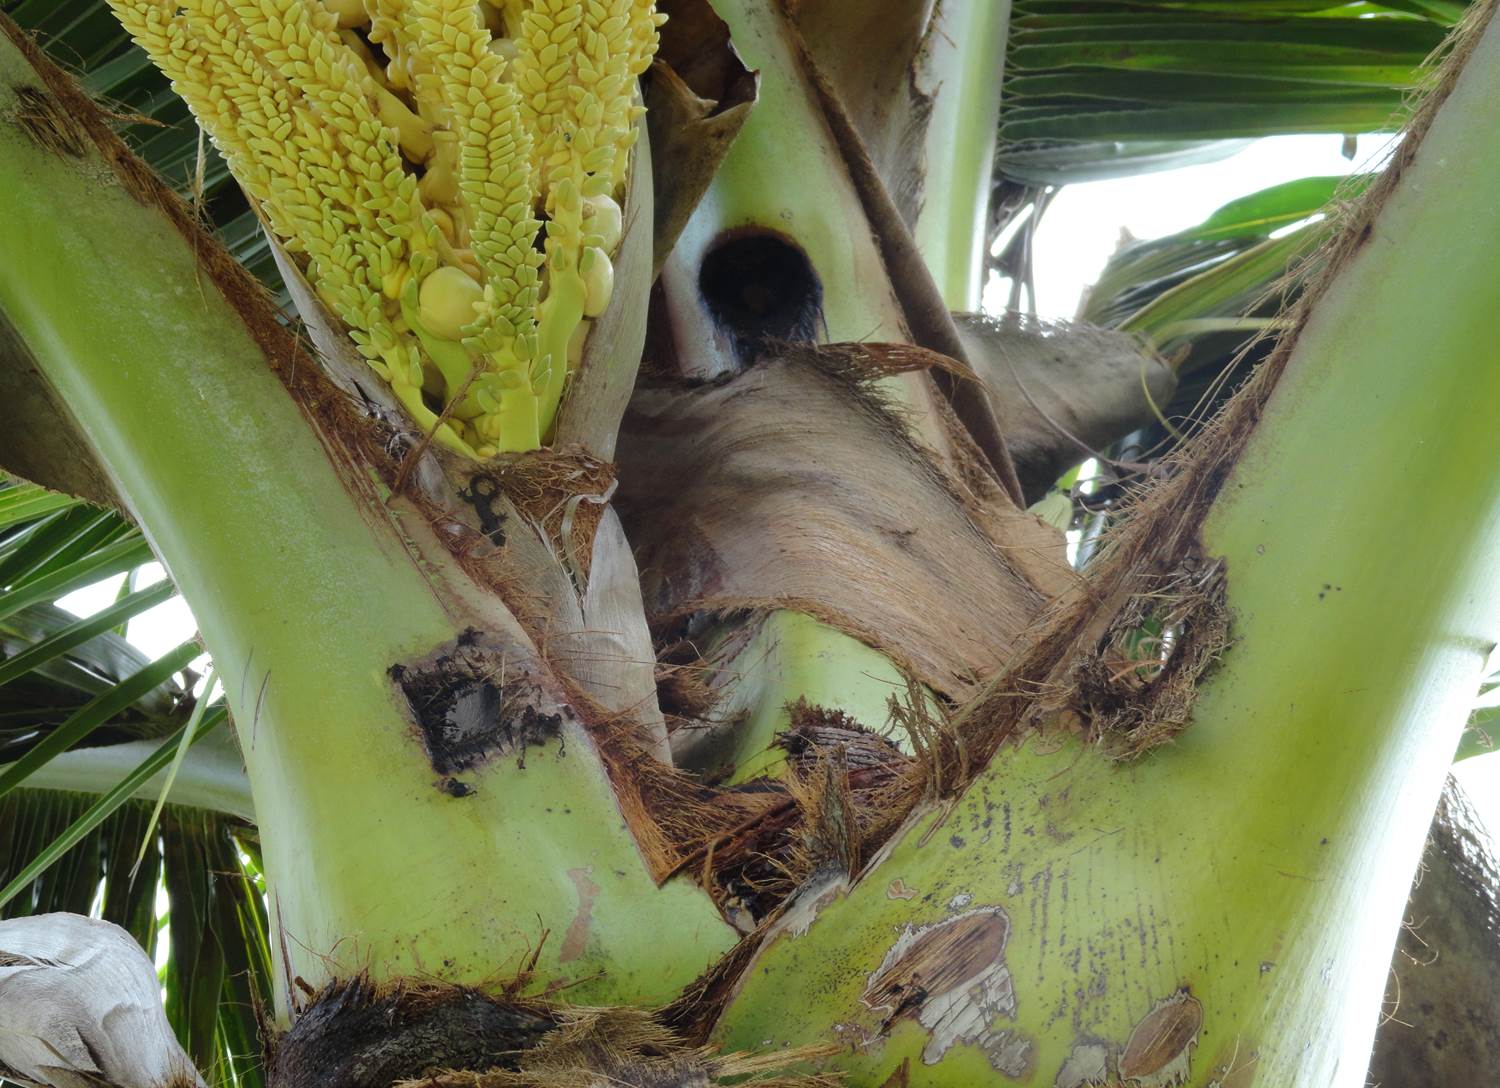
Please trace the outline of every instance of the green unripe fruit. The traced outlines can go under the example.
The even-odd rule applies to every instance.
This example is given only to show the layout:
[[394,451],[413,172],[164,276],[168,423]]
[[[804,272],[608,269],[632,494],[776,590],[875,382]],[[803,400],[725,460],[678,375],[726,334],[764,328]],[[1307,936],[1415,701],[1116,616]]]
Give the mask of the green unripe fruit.
[[613,253],[621,239],[623,225],[622,210],[619,204],[608,196],[595,196],[584,199],[582,227],[585,233],[597,235],[601,240],[600,244],[605,253]]
[[580,269],[585,289],[585,297],[583,305],[583,315],[590,318],[597,317],[603,313],[607,307],[613,289],[613,265],[602,249],[588,246],[580,263]]
[[464,326],[472,323],[476,318],[475,305],[483,301],[483,288],[461,268],[446,266],[437,269],[422,281],[419,292],[419,313],[423,324],[432,335],[449,340],[460,340]]

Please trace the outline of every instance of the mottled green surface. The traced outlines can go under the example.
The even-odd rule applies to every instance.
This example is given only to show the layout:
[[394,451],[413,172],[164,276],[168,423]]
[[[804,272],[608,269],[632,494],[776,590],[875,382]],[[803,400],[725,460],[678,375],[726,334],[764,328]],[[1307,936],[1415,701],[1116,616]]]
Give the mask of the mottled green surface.
[[[0,308],[70,405],[195,612],[226,686],[247,760],[271,883],[271,925],[280,942],[279,962],[315,986],[328,975],[368,967],[378,976],[413,974],[472,982],[506,980],[549,929],[540,967],[548,979],[598,978],[569,992],[577,1001],[665,1001],[731,943],[733,935],[701,893],[682,883],[655,890],[588,744],[572,736],[565,757],[553,749],[529,753],[524,771],[501,759],[478,776],[474,795],[456,798],[442,792],[395,700],[386,669],[454,638],[456,624],[379,512],[361,508],[338,479],[317,439],[232,312],[195,268],[189,245],[162,216],[125,194],[99,158],[49,155],[0,122]],[[38,82],[7,42],[0,49],[0,117],[14,108],[14,84]]]
[[1315,1087],[1360,1085],[1408,884],[1470,700],[1500,626],[1500,472],[1494,471],[1491,406],[1500,392],[1495,253],[1500,246],[1500,205],[1492,197],[1500,162],[1500,31],[1491,30],[1367,240],[1304,329],[1295,357],[1205,529],[1206,552],[1226,557],[1235,643],[1203,686],[1192,725],[1176,742],[1133,765],[1116,767],[1072,743],[1046,754],[1035,741],[999,756],[938,829],[914,828],[854,893],[827,906],[804,936],[781,935],[753,967],[719,1034],[728,1046],[867,1040],[836,1064],[852,1070],[851,1085],[877,1085],[907,1057],[915,1085],[1004,1083],[973,1044],[958,1042],[939,1065],[924,1069],[919,1054],[931,1036],[908,1018],[887,1039],[876,1038],[881,1019],[860,998],[904,925],[924,926],[985,905],[1005,910],[1013,927],[1003,958],[1014,986],[1015,1013],[980,1016],[980,1031],[1020,1033],[1029,1044],[1029,1083],[1053,1085],[1075,1045],[1104,1044],[1114,1076],[1122,1044],[1158,1001],[1187,985],[1205,1013],[1188,1083]]

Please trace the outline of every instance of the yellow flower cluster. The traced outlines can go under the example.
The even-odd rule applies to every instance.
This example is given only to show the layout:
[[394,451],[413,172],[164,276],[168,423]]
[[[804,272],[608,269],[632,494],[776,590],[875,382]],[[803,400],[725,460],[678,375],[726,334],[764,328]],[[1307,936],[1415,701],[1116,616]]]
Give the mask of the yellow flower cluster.
[[591,319],[603,312],[612,289],[612,256],[621,236],[621,191],[639,116],[635,80],[651,61],[661,20],[650,0],[108,0],[121,22],[183,96],[274,234],[305,263],[304,272],[323,300],[346,324],[357,347],[415,418],[450,448],[478,457],[538,447],[548,436]]

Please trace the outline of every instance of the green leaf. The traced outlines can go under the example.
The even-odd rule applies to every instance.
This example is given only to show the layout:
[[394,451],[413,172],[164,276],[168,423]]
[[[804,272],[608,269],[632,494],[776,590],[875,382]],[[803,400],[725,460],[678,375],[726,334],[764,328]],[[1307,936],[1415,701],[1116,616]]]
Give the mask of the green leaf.
[[1394,130],[1404,115],[1406,98],[1465,5],[1415,1],[1398,4],[1164,0],[1104,3],[1061,3],[1056,0],[1014,0],[1000,117],[997,168],[1003,176],[1028,185],[1056,185],[1158,169],[1180,156],[1212,156],[1220,141],[1288,133],[1356,133]]
[[18,483],[0,489],[0,531],[18,523],[32,521],[45,515],[80,504],[79,500],[27,483]]
[[[0,890],[0,906],[7,904],[63,856],[90,831],[97,827],[141,786],[170,762],[174,755],[184,726],[170,737],[150,756],[145,759],[112,790],[101,796],[76,820],[72,823]],[[206,715],[196,739],[200,740],[227,719],[227,714],[221,707]]]
[[1023,144],[1035,141],[1122,141],[1176,139],[1190,141],[1265,137],[1284,133],[1335,134],[1394,131],[1399,127],[1400,95],[1371,96],[1369,101],[1306,101],[1242,103],[1184,102],[1172,105],[1106,110],[1070,107],[1013,107],[1002,126],[999,138],[1006,144]]
[[[218,1005],[217,1032],[222,1066],[231,1066],[237,1088],[259,1088],[264,1083],[257,1011],[268,1003],[271,993],[269,931],[264,899],[241,860],[240,844],[232,834],[211,838],[210,868],[214,876],[215,917],[209,920],[224,955],[224,985]],[[220,1076],[220,1081],[228,1084],[229,1078]]]
[[203,652],[195,640],[189,640],[108,691],[96,697],[40,740],[22,756],[0,773],[0,798],[21,784],[39,766],[78,743],[140,697],[180,671]]
[[1144,334],[1160,352],[1168,352],[1180,343],[1180,337],[1169,331],[1203,315],[1233,315],[1246,312],[1298,256],[1310,251],[1323,232],[1303,231],[1266,241],[1163,293],[1118,325],[1120,329]]
[[5,619],[33,604],[54,599],[103,579],[123,572],[152,559],[149,545],[138,535],[117,540],[81,558],[65,564],[48,574],[34,578],[0,600],[0,619]]
[[[69,654],[44,662],[0,691],[0,707],[17,708],[43,700],[75,710],[89,699],[113,689],[121,679],[149,663],[150,659],[127,641],[107,632]],[[53,605],[36,605],[0,625],[0,642],[8,652],[16,652],[50,633],[74,617]],[[139,698],[124,716],[163,717],[171,712],[181,694],[170,681]]]
[[1022,144],[1001,143],[996,158],[996,173],[1011,180],[1031,185],[1055,185],[1083,183],[1220,161],[1250,146],[1248,140],[1171,140],[1154,139],[1128,142],[1115,140],[1054,142],[1045,141]]
[[200,813],[184,813],[164,841],[166,886],[171,908],[170,946],[171,956],[165,984],[167,1013],[184,1047],[199,1068],[211,1068],[217,1055],[218,1008],[226,977],[225,955],[212,925],[215,918],[211,823]]
[[0,547],[0,585],[16,587],[55,571],[70,561],[88,553],[92,547],[124,534],[116,533],[123,525],[109,514],[79,503],[10,536]]
[[101,635],[117,625],[171,598],[177,592],[171,581],[163,581],[129,594],[93,616],[77,619],[52,635],[34,643],[26,649],[0,662],[0,686],[38,668]]
[[1274,240],[1271,235],[1314,219],[1339,195],[1355,196],[1375,175],[1309,177],[1273,186],[1225,204],[1199,225],[1165,237],[1129,243],[1112,257],[1086,301],[1084,319],[1100,325],[1131,328],[1150,334],[1160,348],[1171,349],[1206,332],[1234,328],[1226,323],[1243,319],[1296,258],[1308,250],[1327,229],[1311,223],[1305,231],[1289,232]]
[[1455,762],[1491,753],[1500,749],[1500,707],[1491,706],[1476,709],[1471,715],[1454,757]]
[[1328,205],[1340,187],[1349,187],[1351,192],[1357,192],[1374,175],[1366,175],[1363,181],[1343,175],[1331,175],[1300,178],[1270,187],[1226,203],[1196,227],[1173,236],[1173,238],[1206,240],[1219,237],[1238,237],[1248,235],[1260,235],[1306,218]]
[[[155,847],[155,837],[148,832],[146,813],[142,804],[124,804],[100,828],[107,838],[99,845],[105,886],[101,917],[125,928],[150,955],[154,953],[156,926],[156,890],[160,874],[161,854]],[[126,859],[138,856],[143,849],[144,861],[131,872]]]
[[[151,814],[148,825],[148,837],[155,827],[188,750],[197,739],[197,732],[205,709],[212,695],[216,680],[215,670],[210,667],[204,681],[203,695],[195,703],[172,761],[164,778],[160,793]],[[144,842],[132,868],[132,874],[140,866],[145,854],[146,846]]]

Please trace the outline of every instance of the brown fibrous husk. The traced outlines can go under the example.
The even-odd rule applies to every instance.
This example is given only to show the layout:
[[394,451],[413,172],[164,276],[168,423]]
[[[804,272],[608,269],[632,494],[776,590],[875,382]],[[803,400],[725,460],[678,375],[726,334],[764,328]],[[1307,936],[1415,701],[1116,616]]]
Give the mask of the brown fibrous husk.
[[615,466],[578,445],[561,448],[546,448],[492,460],[470,479],[470,489],[480,479],[491,481],[549,541],[558,555],[565,560],[581,583],[587,583],[596,531],[615,488]]
[[365,973],[331,982],[314,994],[289,1030],[269,1040],[265,1062],[269,1082],[277,1088],[382,1088],[455,1064],[486,1068],[513,1064],[516,1055],[538,1044],[558,1021],[553,1012],[540,1004],[491,995],[473,988],[412,980],[376,984]]
[[376,984],[365,974],[329,983],[314,995],[289,1030],[269,1039],[265,1062],[273,1088],[418,1088],[593,1088],[602,1083],[639,1088],[706,1088],[727,1078],[771,1088],[817,1088],[837,1083],[828,1076],[792,1074],[791,1067],[828,1056],[835,1048],[816,1046],[760,1054],[724,1053],[686,1042],[650,1010],[627,1007],[579,1007],[517,996],[515,985],[498,987],[498,994],[471,987],[408,979]]
[[790,1067],[830,1055],[837,1048],[814,1046],[756,1055],[742,1053],[720,1054],[707,1047],[687,1045],[647,1011],[625,1007],[609,1008],[570,1008],[558,1011],[558,1025],[533,1048],[516,1057],[516,1068],[495,1068],[487,1070],[450,1070],[399,1083],[398,1088],[596,1088],[603,1083],[628,1088],[703,1088],[729,1080],[769,1088],[832,1088],[839,1079],[824,1075],[797,1075],[786,1072]]
[[670,637],[675,624],[697,616],[783,609],[804,613],[867,644],[947,697],[962,699],[973,693],[977,676],[992,675],[1016,647],[1015,635],[1026,628],[1056,590],[1071,582],[1056,535],[1005,502],[987,473],[959,476],[913,436],[909,420],[880,393],[878,379],[931,364],[941,356],[909,346],[851,345],[778,345],[757,364],[723,381],[646,386],[638,390],[622,431],[619,510],[639,559],[648,616],[660,635]]

